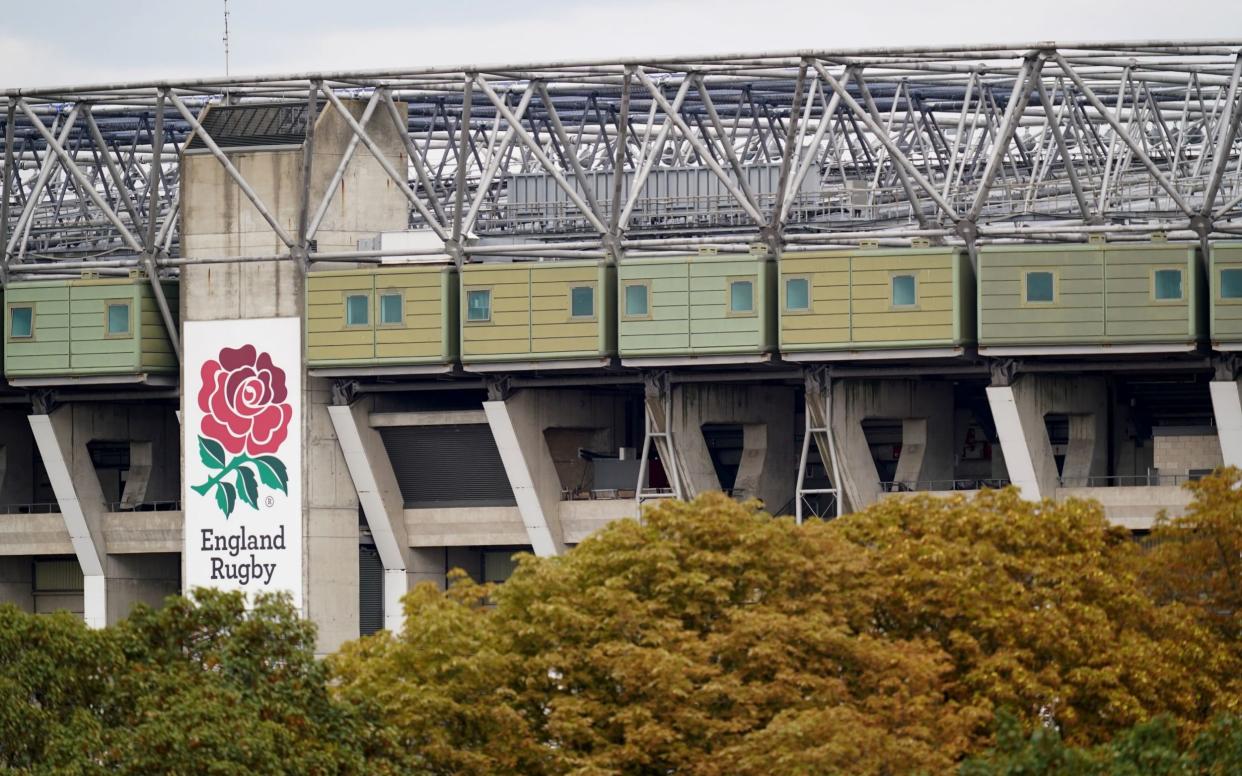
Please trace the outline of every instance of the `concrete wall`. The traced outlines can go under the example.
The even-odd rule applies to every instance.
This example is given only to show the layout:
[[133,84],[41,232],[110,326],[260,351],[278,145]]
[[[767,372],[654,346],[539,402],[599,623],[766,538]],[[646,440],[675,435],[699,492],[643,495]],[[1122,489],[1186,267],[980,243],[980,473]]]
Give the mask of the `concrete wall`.
[[1153,464],[1160,474],[1183,475],[1193,469],[1213,469],[1223,465],[1223,458],[1219,439],[1214,429],[1205,429],[1203,433],[1192,433],[1188,432],[1173,434],[1155,433],[1153,440]]
[[159,608],[167,596],[179,594],[181,589],[181,559],[179,553],[109,555],[106,565],[108,622],[112,624],[127,616],[135,605],[142,603],[153,608]]
[[25,611],[34,611],[33,585],[33,560],[28,554],[8,557],[0,557],[0,604],[13,604]]

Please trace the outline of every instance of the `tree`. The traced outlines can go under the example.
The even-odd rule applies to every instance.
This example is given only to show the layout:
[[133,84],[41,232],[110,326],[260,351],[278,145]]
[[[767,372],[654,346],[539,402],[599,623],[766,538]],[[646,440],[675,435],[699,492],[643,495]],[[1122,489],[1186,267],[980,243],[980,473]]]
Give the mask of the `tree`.
[[172,598],[159,611],[139,606],[128,619],[108,629],[92,630],[67,614],[48,618],[23,613],[7,606],[0,611],[0,765],[25,773],[129,774],[390,773],[385,730],[365,721],[357,709],[340,704],[328,693],[326,667],[313,656],[314,630],[283,597],[260,596],[248,611],[240,594],[199,589],[194,599]]
[[644,522],[619,520],[555,561],[523,557],[513,577],[497,589],[460,581],[446,597],[425,586],[407,598],[407,627],[398,639],[382,635],[348,646],[333,663],[345,699],[373,700],[402,733],[404,748],[420,751],[432,772],[767,774],[797,772],[899,773],[947,770],[966,746],[972,721],[943,690],[950,664],[943,650],[924,639],[860,632],[851,625],[867,591],[856,581],[866,573],[865,562],[835,530],[805,531],[714,493],[690,503],[668,502],[646,512]]
[[1152,534],[1153,546],[1145,580],[1163,600],[1180,602],[1194,608],[1207,623],[1235,645],[1242,639],[1242,501],[1237,490],[1242,484],[1242,472],[1230,467],[1186,486],[1195,496],[1184,516],[1172,520],[1163,515]]
[[1024,724],[1054,723],[1069,743],[1086,744],[1106,741],[1117,731],[1162,713],[1191,726],[1203,723],[1228,693],[1239,666],[1238,653],[1201,624],[1188,606],[1157,601],[1142,583],[1143,550],[1123,531],[1109,526],[1096,502],[1035,503],[1022,500],[1014,489],[981,492],[977,497],[889,499],[824,529],[838,529],[868,557],[867,567],[876,601],[870,627],[898,638],[933,638],[952,657],[954,668],[949,697],[980,712],[1010,707]]

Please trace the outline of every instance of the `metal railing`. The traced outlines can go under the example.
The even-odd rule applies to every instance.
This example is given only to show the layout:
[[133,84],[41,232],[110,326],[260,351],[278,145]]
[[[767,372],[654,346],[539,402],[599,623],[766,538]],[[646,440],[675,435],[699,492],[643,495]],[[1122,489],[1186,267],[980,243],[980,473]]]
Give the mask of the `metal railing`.
[[182,503],[178,500],[172,500],[168,501],[156,501],[146,502],[135,505],[125,505],[121,502],[112,502],[108,503],[108,511],[113,512],[136,512],[159,511],[178,511],[182,509]]
[[54,502],[40,502],[36,503],[0,504],[0,514],[55,514],[60,512],[60,508],[58,504]]
[[973,491],[985,488],[994,489],[1002,488],[1011,484],[1010,480],[1003,478],[956,478],[943,480],[895,481],[884,481],[880,483],[881,491],[886,493],[909,492],[947,491]]
[[1178,474],[1158,474],[1153,473],[1136,475],[1101,475],[1081,477],[1063,477],[1059,478],[1060,487],[1124,487],[1175,486],[1200,479],[1202,475]]

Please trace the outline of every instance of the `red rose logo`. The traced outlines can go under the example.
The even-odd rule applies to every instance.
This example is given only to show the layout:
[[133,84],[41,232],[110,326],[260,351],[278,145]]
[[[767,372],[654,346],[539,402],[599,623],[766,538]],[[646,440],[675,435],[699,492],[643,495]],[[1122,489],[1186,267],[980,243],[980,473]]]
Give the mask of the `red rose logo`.
[[268,353],[257,353],[253,345],[245,345],[240,348],[221,349],[218,360],[206,360],[201,368],[202,385],[198,397],[199,408],[204,414],[200,428],[204,435],[219,442],[229,453],[238,454],[244,451],[251,456],[276,452],[286,438],[291,415],[291,406],[285,402],[287,395],[284,371],[274,366]]
[[216,359],[208,359],[201,367],[202,385],[198,395],[198,406],[203,413],[198,440],[200,460],[212,473],[207,481],[190,489],[204,496],[213,491],[217,505],[227,518],[240,500],[254,509],[259,509],[259,483],[288,495],[288,474],[284,463],[273,455],[287,438],[293,408],[287,403],[286,372],[273,364],[270,354],[257,352],[255,346],[247,344],[239,348],[223,348]]

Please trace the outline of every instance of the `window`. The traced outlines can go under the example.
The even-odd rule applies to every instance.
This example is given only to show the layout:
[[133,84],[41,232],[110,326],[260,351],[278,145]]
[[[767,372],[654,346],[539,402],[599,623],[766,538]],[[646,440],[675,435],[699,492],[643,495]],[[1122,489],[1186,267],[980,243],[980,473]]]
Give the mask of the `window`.
[[1183,299],[1182,271],[1178,269],[1158,269],[1153,272],[1153,295],[1155,300],[1159,301]]
[[891,276],[891,302],[894,307],[907,307],[916,306],[917,300],[916,279],[914,275],[902,274]]
[[749,280],[735,280],[729,282],[729,313],[734,314],[749,314],[754,313],[753,282]]
[[491,320],[491,290],[467,290],[467,322],[487,322]]
[[626,317],[637,318],[642,318],[650,316],[649,299],[649,287],[644,283],[626,284],[624,296],[625,306],[624,312]]
[[14,305],[9,308],[10,320],[9,339],[26,339],[33,338],[33,324],[34,312],[32,306],[24,306]]
[[106,307],[106,336],[122,338],[130,336],[131,331],[130,320],[130,302],[107,302]]
[[1049,271],[1032,271],[1024,273],[1024,298],[1026,303],[1052,303],[1055,299],[1055,281],[1054,274]]
[[1230,268],[1228,269],[1222,269],[1220,273],[1220,299],[1242,299],[1242,268]]
[[369,326],[369,299],[368,295],[362,294],[351,294],[346,297],[346,326]]
[[786,279],[785,288],[785,310],[791,312],[809,311],[810,307],[810,282],[808,278],[800,277],[794,277]]
[[594,286],[579,286],[570,289],[570,313],[572,318],[593,318],[595,314],[594,307]]
[[404,303],[403,294],[399,291],[384,291],[379,294],[379,324],[383,326],[401,326],[404,321]]

